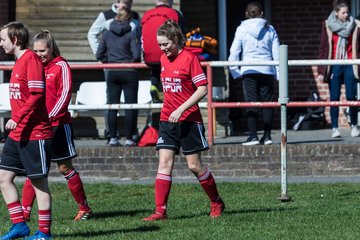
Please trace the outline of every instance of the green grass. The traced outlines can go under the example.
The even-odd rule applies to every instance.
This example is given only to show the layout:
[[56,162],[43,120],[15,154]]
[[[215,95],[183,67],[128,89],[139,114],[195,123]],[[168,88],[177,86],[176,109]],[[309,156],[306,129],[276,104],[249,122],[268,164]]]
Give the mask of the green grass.
[[[320,184],[310,183],[289,185],[289,194],[293,200],[287,203],[280,202],[277,198],[280,193],[280,184],[262,183],[221,183],[217,186],[227,206],[224,215],[218,219],[212,219],[208,216],[209,210],[209,203],[199,184],[174,184],[171,191],[168,209],[169,220],[158,222],[143,222],[142,218],[150,214],[154,210],[153,193],[153,185],[119,185],[107,183],[85,185],[89,202],[95,214],[92,220],[84,222],[74,222],[73,217],[78,209],[65,184],[59,183],[50,183],[53,197],[53,222],[52,231],[55,239],[223,239],[339,239],[360,239],[360,184]],[[2,200],[0,210],[0,232],[4,233],[10,226],[9,215]],[[33,231],[37,228],[36,214],[34,209],[30,226]]]

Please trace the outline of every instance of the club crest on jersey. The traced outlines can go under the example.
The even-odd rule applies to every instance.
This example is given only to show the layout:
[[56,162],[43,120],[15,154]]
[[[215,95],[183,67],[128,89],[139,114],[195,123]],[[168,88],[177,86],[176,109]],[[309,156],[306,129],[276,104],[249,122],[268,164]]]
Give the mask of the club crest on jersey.
[[161,71],[162,73],[165,69],[164,68],[164,66],[162,66]]

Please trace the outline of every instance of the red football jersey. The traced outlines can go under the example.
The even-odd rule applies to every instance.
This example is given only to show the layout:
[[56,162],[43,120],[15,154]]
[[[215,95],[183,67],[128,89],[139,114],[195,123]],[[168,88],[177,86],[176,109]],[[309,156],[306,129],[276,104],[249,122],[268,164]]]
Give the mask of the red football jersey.
[[[207,85],[207,79],[200,64],[199,58],[192,53],[184,49],[180,53],[174,60],[170,60],[164,53],[161,57],[161,78],[164,95],[164,101],[160,119],[162,121],[168,121],[169,115],[194,94],[198,86]],[[179,120],[180,121],[190,121],[202,123],[202,117],[198,105],[196,104],[184,112]]]
[[[9,137],[16,141],[25,140],[39,140],[52,138],[53,134],[51,126],[48,117],[48,115],[45,103],[45,80],[43,64],[35,53],[30,50],[26,50],[26,52],[16,61],[12,71],[9,85],[10,99],[12,114],[11,118],[17,123],[17,127],[9,133]],[[43,97],[38,101],[31,105],[27,101],[32,93],[38,93],[43,94]]]
[[70,67],[64,58],[58,56],[47,64],[46,64],[45,68],[46,84],[46,104],[49,116],[52,126],[56,126],[71,123],[71,116],[68,110],[68,106],[70,102],[72,90],[72,77]]

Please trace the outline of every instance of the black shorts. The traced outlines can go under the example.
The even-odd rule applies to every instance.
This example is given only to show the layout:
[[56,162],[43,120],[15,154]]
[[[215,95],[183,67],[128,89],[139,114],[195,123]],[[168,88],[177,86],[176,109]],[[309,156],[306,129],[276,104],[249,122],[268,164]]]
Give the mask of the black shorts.
[[47,177],[49,171],[50,163],[51,143],[51,139],[42,140],[16,141],[8,137],[4,145],[0,160],[0,169],[8,170],[17,174],[18,175],[24,175],[31,179]]
[[51,161],[62,161],[64,160],[73,158],[77,156],[73,138],[73,129],[71,124],[63,124],[65,125],[61,125],[54,127],[53,126],[54,137],[52,141],[52,146]]
[[162,149],[167,149],[174,150],[178,155],[181,147],[184,155],[188,155],[193,154],[197,152],[208,150],[209,147],[205,137],[205,132],[204,125],[199,123],[191,122],[172,123],[168,122],[161,121],[159,125],[159,132],[158,139],[156,147],[157,150]]

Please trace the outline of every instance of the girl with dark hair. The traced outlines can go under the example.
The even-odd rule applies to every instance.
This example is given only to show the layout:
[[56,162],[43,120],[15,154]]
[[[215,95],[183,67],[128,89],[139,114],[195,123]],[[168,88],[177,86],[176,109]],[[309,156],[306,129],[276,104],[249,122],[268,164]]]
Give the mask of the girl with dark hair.
[[155,181],[155,200],[156,208],[155,212],[148,217],[144,218],[144,221],[148,221],[163,220],[167,218],[167,203],[172,181],[172,171],[175,159],[175,155],[179,153],[181,148],[191,172],[196,176],[211,202],[211,207],[210,216],[215,218],[221,216],[225,206],[217,190],[215,181],[209,169],[203,166],[201,159],[201,152],[208,149],[202,117],[199,108],[198,103],[207,93],[207,79],[196,56],[183,48],[185,39],[177,23],[172,20],[168,20],[157,30],[157,41],[163,53],[161,57],[161,78],[164,94],[164,103],[161,111],[159,131],[158,139],[156,149],[159,150],[159,162],[157,174]]
[[[130,25],[133,13],[128,9],[124,8],[119,10],[118,14],[110,25],[110,29],[104,32],[100,41],[100,43],[96,53],[97,60],[103,63],[127,63],[140,62],[141,56],[141,52],[140,41],[136,32],[137,31],[131,31],[131,26]],[[138,91],[138,74],[137,70],[133,68],[127,69],[105,69],[105,77],[107,88],[107,104],[119,104],[122,91],[124,92],[125,103],[137,103]],[[127,109],[125,112],[125,146],[137,146],[137,125],[138,109]],[[117,116],[118,110],[108,110],[106,120],[109,133],[109,147],[116,147],[121,145],[118,136]]]

